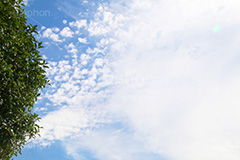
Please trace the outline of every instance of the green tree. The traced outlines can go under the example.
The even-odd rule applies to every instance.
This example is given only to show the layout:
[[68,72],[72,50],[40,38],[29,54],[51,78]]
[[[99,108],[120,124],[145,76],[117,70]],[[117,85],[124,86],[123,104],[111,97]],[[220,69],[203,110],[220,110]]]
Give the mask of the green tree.
[[33,108],[34,104],[37,100],[37,98],[40,94],[40,90],[50,83],[46,76],[45,68],[48,68],[46,62],[39,53],[39,48],[43,48],[42,43],[37,41],[34,36],[38,33],[35,26],[27,22],[26,15],[22,6],[24,7],[23,0],[0,0],[0,159],[5,160],[12,159],[13,155],[17,156],[28,140],[35,138],[38,134],[40,127],[35,123],[41,118],[35,113],[33,113]]

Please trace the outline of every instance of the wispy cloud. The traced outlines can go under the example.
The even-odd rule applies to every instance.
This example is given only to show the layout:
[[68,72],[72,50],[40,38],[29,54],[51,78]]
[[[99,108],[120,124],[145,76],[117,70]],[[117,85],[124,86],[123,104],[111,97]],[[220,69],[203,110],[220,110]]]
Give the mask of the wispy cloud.
[[[204,159],[211,160],[216,159],[223,160],[227,159],[236,160],[240,158],[239,149],[240,145],[239,136],[240,129],[238,125],[240,121],[238,114],[240,110],[238,96],[240,91],[239,58],[239,39],[240,33],[238,29],[240,24],[238,20],[240,2],[236,1],[216,0],[205,2],[198,0],[182,0],[162,1],[148,0],[144,1],[134,0],[130,2],[122,1],[99,6],[93,20],[83,23],[78,20],[71,22],[70,27],[75,27],[80,31],[84,28],[89,34],[88,40],[96,36],[100,40],[94,45],[79,55],[79,59],[73,57],[69,60],[50,63],[51,68],[48,72],[56,87],[46,94],[52,103],[63,107],[46,115],[41,122],[46,128],[42,131],[45,145],[55,140],[62,140],[68,153],[72,155],[77,159],[81,159],[81,151],[86,150],[91,151],[95,158],[103,160],[118,159],[158,159],[162,156],[174,160],[185,160],[189,159],[200,160]],[[68,44],[66,49],[72,49],[78,45]]]
[[[238,137],[239,128],[234,123],[240,121],[236,114],[240,110],[235,106],[240,104],[237,99],[239,82],[239,64],[236,60],[238,56],[238,43],[240,31],[233,29],[240,24],[233,18],[239,13],[238,8],[240,4],[236,1],[232,3],[225,1],[211,1],[211,3],[205,3],[196,0],[194,1],[166,1],[162,2],[152,1],[134,1],[131,5],[129,14],[132,18],[127,28],[117,36],[119,40],[115,44],[112,48],[117,65],[115,69],[117,79],[124,79],[124,77],[132,77],[137,82],[141,82],[141,86],[127,85],[123,82],[114,94],[111,107],[116,108],[116,112],[124,112],[129,118],[129,124],[134,128],[135,132],[140,138],[149,148],[153,152],[175,160],[197,159],[225,159],[229,157],[236,160],[240,156],[236,149],[239,148]],[[218,32],[214,32],[214,28],[218,25],[222,26],[222,30]],[[148,76],[149,80],[145,81]]]

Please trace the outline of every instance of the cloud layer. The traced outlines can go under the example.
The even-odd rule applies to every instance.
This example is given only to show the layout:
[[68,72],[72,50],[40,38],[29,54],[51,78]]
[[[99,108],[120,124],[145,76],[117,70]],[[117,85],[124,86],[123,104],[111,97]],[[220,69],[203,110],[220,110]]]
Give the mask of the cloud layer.
[[[239,58],[238,51],[239,31],[234,28],[240,24],[233,19],[238,13],[239,3],[235,2],[219,1],[204,2],[195,0],[196,1],[164,1],[160,2],[154,1],[134,1],[129,10],[134,13],[134,17],[126,30],[118,36],[119,41],[112,47],[118,55],[118,64],[115,70],[116,76],[125,77],[131,77],[136,81],[129,85],[123,83],[116,92],[111,106],[116,106],[116,112],[122,112],[126,113],[130,124],[143,142],[148,145],[151,151],[158,154],[163,155],[170,159],[177,160],[196,159],[194,160],[207,159],[211,160],[216,159],[238,159],[240,155],[238,151],[239,147],[239,134],[240,129],[237,124],[240,120],[238,117],[239,109],[238,110],[239,101],[237,97],[239,93],[239,63],[235,60]],[[138,87],[133,87],[138,81],[143,84]],[[216,29],[218,25],[223,29]]]
[[[240,86],[239,39],[240,35],[239,28],[240,24],[238,18],[240,10],[240,2],[236,1],[216,0],[205,2],[198,0],[166,0],[162,1],[150,0],[132,0],[132,1],[113,2],[99,6],[93,20],[71,22],[69,26],[75,26],[79,30],[83,25],[89,33],[89,38],[94,37],[100,39],[93,48],[89,48],[83,53],[78,53],[79,56],[72,57],[72,61],[61,61],[57,63],[52,62],[50,72],[56,85],[56,91],[48,92],[49,99],[56,105],[65,105],[58,110],[50,113],[43,118],[42,124],[46,126],[43,132],[43,140],[61,140],[65,144],[67,152],[77,159],[81,159],[81,151],[88,150],[99,160],[138,159],[159,159],[163,157],[172,160],[186,160],[190,159],[199,160],[223,160],[227,159],[236,160],[240,158],[239,115],[240,110],[239,103]],[[71,37],[74,33],[65,28],[61,31],[63,37]],[[53,38],[54,32],[45,30],[46,37]],[[86,43],[87,41],[75,36],[81,43]],[[71,49],[76,46],[68,44],[66,48]]]

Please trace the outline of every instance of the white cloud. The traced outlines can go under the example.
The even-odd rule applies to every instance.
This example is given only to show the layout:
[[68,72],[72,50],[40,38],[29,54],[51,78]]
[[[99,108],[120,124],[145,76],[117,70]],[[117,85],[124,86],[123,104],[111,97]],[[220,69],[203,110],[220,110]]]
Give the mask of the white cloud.
[[[99,35],[103,37],[95,47],[87,49],[85,54],[81,54],[79,64],[72,68],[69,61],[51,65],[57,67],[50,72],[57,78],[55,82],[58,87],[55,91],[48,93],[49,99],[55,104],[68,104],[59,110],[48,114],[41,123],[47,126],[45,132],[43,129],[43,137],[49,141],[57,139],[62,140],[69,154],[78,159],[82,158],[80,152],[84,150],[91,151],[98,160],[119,159],[156,159],[152,155],[162,156],[172,160],[211,160],[215,159],[222,160],[228,159],[235,160],[239,159],[240,138],[239,137],[240,127],[238,127],[240,120],[238,115],[240,102],[238,97],[240,88],[240,77],[238,57],[240,33],[238,29],[239,23],[238,18],[240,5],[238,1],[216,0],[205,2],[198,0],[184,0],[160,1],[150,0],[144,1],[134,0],[130,2],[126,2],[125,11],[113,7],[121,5],[111,3],[110,8],[101,6],[95,15],[95,19],[91,21],[87,29],[92,36]],[[70,26],[83,26],[70,21]],[[215,31],[215,26],[221,26],[221,30]],[[103,124],[111,124],[115,127],[109,128]],[[106,56],[100,57],[98,53],[106,53]],[[117,126],[115,122],[119,122],[124,126]],[[74,48],[74,44],[70,44],[69,48]],[[83,68],[89,63],[90,68]],[[140,153],[146,152],[144,156]],[[63,117],[60,121],[59,117]]]
[[46,29],[46,27],[44,26],[42,26],[41,29],[42,30]]
[[69,23],[70,27],[77,27],[78,29],[82,28],[87,27],[87,21],[88,20],[85,19],[81,20],[73,21]]
[[[70,53],[74,53],[75,54],[79,51],[77,49],[73,48],[67,51]],[[75,57],[76,59],[77,54]]]
[[104,49],[98,48],[100,47],[96,47],[92,49],[90,48],[89,47],[86,51],[86,53],[91,54],[95,54],[104,53]]
[[81,44],[82,43],[86,44],[87,43],[87,39],[85,38],[83,38],[79,37],[78,40]]
[[68,21],[64,19],[63,22],[63,24],[66,24],[67,22]]
[[98,66],[102,66],[103,64],[103,59],[99,58],[98,57],[95,61],[95,65]]
[[89,23],[88,30],[90,34],[90,35],[94,36],[99,35],[105,35],[109,33],[111,33],[115,31],[123,26],[123,23],[122,23],[125,19],[125,17],[120,14],[116,14],[116,15],[110,11],[110,9],[106,6],[100,5],[98,9],[98,10],[95,15],[95,19]]
[[57,62],[48,61],[49,70],[48,68],[47,71],[48,76],[50,73],[50,75],[54,75],[57,71],[56,64],[57,66]]
[[72,43],[71,43],[67,46],[64,47],[66,48],[68,53],[72,53],[72,57],[75,59],[72,60],[74,64],[74,66],[78,64],[77,60],[76,60],[78,57],[77,52],[78,54],[78,50],[77,50],[75,45]]
[[66,37],[73,37],[74,32],[72,31],[71,30],[69,27],[67,27],[63,28],[63,29],[60,33],[61,36]]
[[121,160],[125,159],[129,160],[144,159],[152,158],[150,156],[149,158],[149,153],[140,142],[135,139],[135,137],[130,134],[127,133],[122,130],[116,130],[113,128],[106,128],[103,130],[101,130],[97,132],[91,132],[88,134],[83,134],[79,135],[76,139],[70,140],[71,142],[70,143],[66,142],[63,143],[66,145],[67,154],[74,155],[75,159],[79,160],[85,158],[78,154],[79,149],[80,150],[85,150],[89,149],[96,154],[94,155],[97,159],[112,160]]
[[71,43],[66,47],[69,48],[75,48],[75,45],[72,43]]
[[81,57],[81,63],[84,65],[86,65],[88,62],[90,58],[91,57],[86,54],[81,54],[80,59]]
[[69,65],[69,61],[63,60],[61,62],[60,60],[58,65],[59,69],[59,73],[65,73],[69,70],[71,69],[71,65]]
[[53,26],[52,31],[57,32],[61,31],[60,30],[59,28],[55,27],[54,28]]
[[60,31],[58,30],[60,29],[55,27],[53,28],[48,28],[45,30],[44,30],[42,35],[43,37],[52,39],[54,42],[62,42],[62,40],[60,40],[59,36],[56,32]]
[[[210,160],[215,159],[239,159],[240,155],[237,150],[240,146],[238,134],[240,130],[235,123],[239,123],[240,119],[236,115],[239,111],[238,107],[239,103],[237,99],[240,76],[237,68],[240,67],[238,62],[234,60],[238,57],[239,46],[237,44],[239,39],[240,31],[231,28],[240,22],[235,21],[227,22],[230,17],[236,17],[239,12],[239,2],[219,1],[212,1],[209,3],[196,0],[192,1],[154,1],[150,0],[148,1],[135,1],[131,4],[129,16],[133,13],[132,17],[126,30],[122,31],[117,36],[118,41],[113,44],[112,51],[112,57],[116,57],[114,67],[116,80],[125,80],[118,82],[118,88],[113,96],[112,102],[109,108],[117,113],[125,113],[129,119],[129,124],[135,130],[135,134],[152,152],[166,157],[173,160],[183,160],[192,159],[197,160],[206,159]],[[212,32],[212,28],[217,25],[221,25],[223,29],[217,33]],[[139,85],[134,86],[138,81]]]
[[44,129],[45,128],[41,133],[43,137],[47,140],[51,140],[55,139],[58,140],[62,140],[67,137],[72,135],[77,134],[80,132],[80,128],[84,128],[89,126],[89,121],[88,116],[85,112],[85,111],[80,109],[76,110],[72,109],[72,110],[64,108],[50,113],[45,117],[44,116],[43,121],[41,121],[41,124],[44,125]]
[[50,28],[46,29],[43,33],[43,37],[48,37],[52,34],[52,30]]
[[67,50],[68,48],[67,52],[69,53],[73,53],[75,58],[77,58],[77,55],[76,54],[78,51],[73,43],[71,43],[67,46],[66,47]]

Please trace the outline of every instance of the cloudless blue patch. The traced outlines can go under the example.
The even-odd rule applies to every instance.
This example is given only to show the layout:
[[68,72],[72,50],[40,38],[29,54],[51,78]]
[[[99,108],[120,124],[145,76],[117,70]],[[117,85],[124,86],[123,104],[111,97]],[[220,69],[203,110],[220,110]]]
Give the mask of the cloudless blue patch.
[[72,56],[71,55],[71,54],[66,52],[65,48],[59,46],[53,45],[47,46],[43,44],[43,46],[47,49],[43,49],[41,52],[41,55],[44,55],[48,57],[47,61],[59,61],[66,58],[63,57],[66,55]]
[[74,160],[71,156],[67,155],[65,151],[60,142],[56,142],[50,146],[44,147],[40,147],[28,148],[24,148],[22,151],[22,155],[17,156],[14,160]]
[[[34,0],[25,8],[25,12],[30,23],[35,24],[37,24],[39,28],[43,26],[51,28],[52,27],[56,27],[56,26],[60,27],[64,25],[62,22],[64,16],[65,17],[67,16],[60,10],[56,7],[55,1],[44,0],[38,1],[39,0]],[[71,19],[71,17],[68,16],[66,17]]]
[[88,2],[87,3],[83,3],[83,1],[75,0],[57,0],[56,3],[56,8],[60,8],[61,11],[65,13],[65,15],[67,15],[71,17],[76,20],[82,19],[83,18],[90,19],[94,17],[94,14],[98,7],[98,4],[102,2],[94,0],[88,0]]

